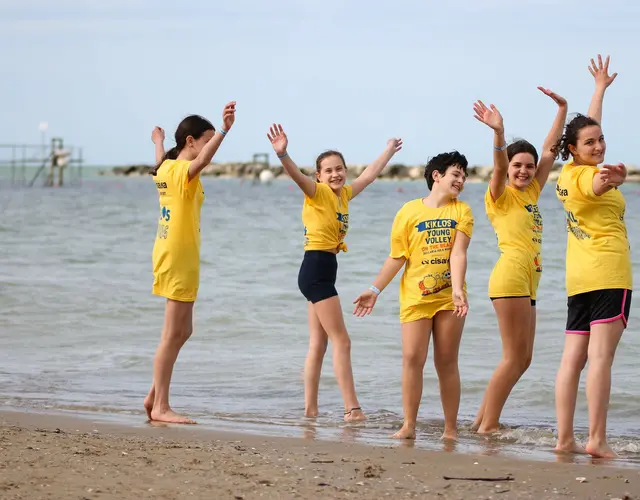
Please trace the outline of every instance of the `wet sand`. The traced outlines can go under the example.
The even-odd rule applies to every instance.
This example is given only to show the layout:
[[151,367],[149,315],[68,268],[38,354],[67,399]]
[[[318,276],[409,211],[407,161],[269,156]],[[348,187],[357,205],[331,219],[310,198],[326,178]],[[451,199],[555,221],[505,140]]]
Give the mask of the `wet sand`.
[[479,499],[483,498],[518,499],[572,498],[589,499],[640,499],[640,469],[615,466],[615,461],[595,461],[582,465],[558,462],[552,463],[488,456],[420,450],[392,443],[387,447],[316,441],[311,439],[266,437],[218,432],[193,426],[150,426],[131,427],[69,416],[0,411],[0,499],[168,499],[187,498],[247,500],[257,498],[289,499],[310,498],[360,499],[397,498]]

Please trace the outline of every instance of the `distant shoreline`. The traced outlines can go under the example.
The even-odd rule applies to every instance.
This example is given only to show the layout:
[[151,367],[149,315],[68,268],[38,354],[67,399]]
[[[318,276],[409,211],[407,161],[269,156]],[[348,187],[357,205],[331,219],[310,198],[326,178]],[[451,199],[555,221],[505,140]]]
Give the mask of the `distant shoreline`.
[[[272,166],[261,163],[246,163],[234,162],[220,164],[212,163],[202,171],[202,175],[207,177],[222,178],[261,179],[266,181],[288,176],[281,165]],[[378,178],[392,180],[424,180],[424,166],[410,166],[402,164],[392,164],[387,166]],[[148,175],[153,166],[144,164],[139,164],[114,167],[110,169],[103,169],[98,171],[98,175],[133,176],[143,176]],[[494,166],[485,166],[475,165],[468,168],[468,182],[489,182]],[[628,172],[627,182],[640,183],[640,168],[633,166],[627,166]],[[348,179],[354,179],[362,173],[367,165],[347,165]],[[563,164],[556,161],[552,169],[548,180],[552,182],[557,180]],[[306,175],[312,176],[315,171],[315,167],[300,167]]]

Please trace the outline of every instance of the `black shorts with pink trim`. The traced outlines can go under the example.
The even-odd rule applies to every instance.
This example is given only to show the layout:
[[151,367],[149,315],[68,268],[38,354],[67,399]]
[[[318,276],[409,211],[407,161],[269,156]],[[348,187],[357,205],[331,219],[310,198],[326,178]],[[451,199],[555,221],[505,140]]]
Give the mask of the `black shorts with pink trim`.
[[596,324],[613,322],[621,318],[626,328],[630,311],[632,291],[625,289],[603,289],[570,296],[567,302],[568,311],[566,329],[566,334],[578,334],[589,335],[592,326]]

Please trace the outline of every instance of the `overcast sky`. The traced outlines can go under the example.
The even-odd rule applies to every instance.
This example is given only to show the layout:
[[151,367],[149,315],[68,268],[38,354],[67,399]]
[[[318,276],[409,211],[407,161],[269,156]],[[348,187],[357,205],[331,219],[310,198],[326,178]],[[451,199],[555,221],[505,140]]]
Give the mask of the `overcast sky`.
[[0,142],[40,143],[39,122],[49,122],[48,136],[62,136],[66,143],[82,146],[89,164],[108,165],[154,161],[150,133],[156,123],[165,128],[171,147],[173,133],[181,118],[190,113],[202,114],[219,126],[224,103],[237,100],[237,124],[226,139],[215,161],[248,161],[254,153],[271,151],[265,132],[273,120],[282,123],[290,138],[290,154],[298,163],[308,165],[326,148],[341,149],[349,163],[366,163],[379,154],[389,137],[402,136],[405,146],[395,160],[409,164],[424,163],[430,155],[455,148],[466,154],[472,164],[491,162],[491,131],[473,119],[472,102],[479,98],[497,105],[504,115],[508,136],[526,137],[540,147],[556,112],[555,104],[536,89],[537,84],[549,87],[569,99],[570,112],[586,112],[594,84],[586,65],[598,52],[612,55],[611,70],[620,73],[606,97],[603,125],[609,147],[608,162],[640,163],[637,142],[640,30],[640,3],[628,1],[528,0],[369,1],[359,0],[232,0],[224,2],[149,0],[0,0],[0,18],[2,117],[0,121]]

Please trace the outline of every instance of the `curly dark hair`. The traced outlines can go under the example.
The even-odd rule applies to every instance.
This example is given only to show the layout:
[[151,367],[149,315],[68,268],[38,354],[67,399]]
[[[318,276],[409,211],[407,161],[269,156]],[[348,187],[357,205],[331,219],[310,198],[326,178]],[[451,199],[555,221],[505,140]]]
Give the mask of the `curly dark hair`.
[[457,165],[461,168],[466,176],[467,172],[468,162],[465,156],[457,151],[451,151],[453,152],[442,153],[431,158],[426,165],[424,175],[429,190],[431,190],[434,183],[433,174],[436,171],[443,175],[444,175],[449,167]]
[[599,122],[592,118],[578,113],[566,126],[563,134],[558,142],[554,147],[553,152],[558,156],[559,154],[564,162],[572,155],[569,149],[570,145],[576,147],[579,133],[584,128],[591,126],[600,126]]

